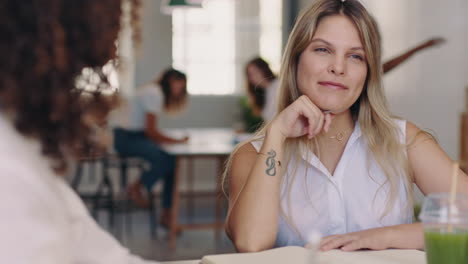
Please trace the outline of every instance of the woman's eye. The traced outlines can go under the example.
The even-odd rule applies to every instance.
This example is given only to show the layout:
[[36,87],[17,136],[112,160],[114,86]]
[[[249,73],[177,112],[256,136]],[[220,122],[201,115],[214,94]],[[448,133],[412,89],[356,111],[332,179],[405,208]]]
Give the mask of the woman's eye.
[[316,48],[315,51],[320,52],[327,52],[329,51],[325,48]]
[[364,59],[361,55],[355,54],[354,54],[350,56],[352,57],[350,58],[356,59],[360,61],[363,61]]

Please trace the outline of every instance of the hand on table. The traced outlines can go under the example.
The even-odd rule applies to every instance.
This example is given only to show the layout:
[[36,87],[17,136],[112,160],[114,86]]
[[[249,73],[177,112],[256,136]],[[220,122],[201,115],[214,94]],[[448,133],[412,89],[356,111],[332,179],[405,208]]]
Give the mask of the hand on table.
[[[322,251],[327,251],[333,249],[340,249],[344,251],[352,251],[362,249],[382,250],[387,249],[391,247],[391,239],[392,231],[390,227],[384,227],[382,228],[378,228],[365,230],[357,232],[350,233],[338,235],[335,235],[324,237],[320,243],[319,248]],[[306,248],[310,246],[307,244]]]

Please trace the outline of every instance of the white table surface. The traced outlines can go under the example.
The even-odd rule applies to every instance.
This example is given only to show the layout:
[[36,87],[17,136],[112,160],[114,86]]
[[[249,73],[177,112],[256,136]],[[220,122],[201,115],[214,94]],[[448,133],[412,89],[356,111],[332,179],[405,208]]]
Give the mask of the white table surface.
[[184,136],[189,136],[189,140],[187,143],[173,144],[163,144],[162,148],[169,153],[176,156],[210,156],[229,155],[232,151],[240,138],[246,138],[245,134],[237,135],[232,128],[190,128],[188,129],[175,129],[165,130],[164,132],[172,137],[180,138]]

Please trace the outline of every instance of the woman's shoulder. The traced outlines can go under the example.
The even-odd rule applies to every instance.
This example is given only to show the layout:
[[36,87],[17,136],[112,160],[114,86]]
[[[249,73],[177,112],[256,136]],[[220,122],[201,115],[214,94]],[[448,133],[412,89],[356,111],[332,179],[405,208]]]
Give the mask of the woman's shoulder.
[[412,122],[398,117],[394,117],[393,120],[396,126],[398,127],[402,137],[407,145],[414,144],[415,140],[428,139],[434,139],[434,136],[430,133],[425,130],[426,129],[421,129],[419,126]]
[[416,125],[413,122],[407,121],[405,123],[406,132],[407,136],[410,135],[414,135],[418,133],[421,129]]
[[136,95],[141,97],[154,96],[162,96],[162,92],[160,86],[154,83],[148,83],[139,87],[136,92]]
[[416,143],[416,141],[419,142],[427,140],[432,140],[436,141],[434,136],[429,132],[424,129],[422,129],[415,124],[407,120],[406,125],[406,141],[407,145],[410,145]]
[[408,121],[402,118],[398,117],[393,117],[393,119],[392,119],[395,125],[401,130],[406,131],[406,124]]
[[0,136],[2,139],[0,142],[0,162],[4,162],[8,161],[13,162],[17,160],[19,161],[23,160],[25,164],[32,165],[27,163],[31,161],[31,159],[41,154],[40,146],[38,141],[28,137],[24,136],[17,131],[14,126],[11,120],[7,117],[3,115],[0,115]]
[[407,133],[407,120],[403,119],[399,117],[393,117],[392,122],[393,120],[393,123],[397,129],[398,135],[401,142],[402,143],[403,143],[406,137]]
[[258,152],[259,152],[263,144],[264,138],[264,136],[257,136],[248,141],[249,145]]
[[[44,158],[39,142],[33,139],[27,138],[17,132],[9,120],[2,116],[0,119],[0,135],[3,139],[0,143],[0,184],[4,189],[11,193],[21,193],[33,197],[46,197],[49,189],[59,177],[53,171],[51,167],[51,163],[49,159]],[[2,192],[3,196],[6,193]]]
[[257,155],[261,148],[263,143],[263,137],[258,137],[256,138],[252,138],[243,142],[239,143],[237,146],[233,156],[235,159],[239,159],[239,157],[250,157],[254,155]]
[[280,84],[280,82],[278,78],[274,78],[271,83],[272,86],[274,86],[278,87]]
[[269,87],[268,87],[269,89],[267,90],[273,90],[271,91],[277,92],[277,90],[279,90],[280,83],[278,78],[274,78],[276,79],[273,79]]

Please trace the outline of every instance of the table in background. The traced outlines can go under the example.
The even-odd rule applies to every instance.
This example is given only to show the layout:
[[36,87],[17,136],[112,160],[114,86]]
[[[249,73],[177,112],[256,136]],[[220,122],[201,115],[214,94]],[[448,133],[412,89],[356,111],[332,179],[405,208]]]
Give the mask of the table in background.
[[[224,226],[221,215],[222,211],[222,200],[220,184],[221,174],[224,162],[227,157],[233,150],[238,137],[235,133],[233,129],[223,128],[204,128],[202,129],[181,129],[167,130],[166,134],[176,137],[189,136],[189,142],[182,144],[163,145],[162,148],[169,153],[176,156],[176,170],[174,182],[174,193],[170,228],[169,241],[170,248],[175,248],[175,242],[178,230],[191,229],[211,228],[215,229],[215,235],[218,239],[220,235],[220,231]],[[178,224],[178,214],[180,207],[180,191],[179,193],[181,159],[187,159],[187,164],[188,194],[193,196],[193,190],[194,168],[193,163],[194,159],[199,157],[212,158],[216,159],[216,200],[215,213],[216,219],[214,223],[196,224]],[[188,200],[192,203],[192,199]]]

